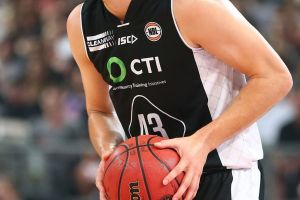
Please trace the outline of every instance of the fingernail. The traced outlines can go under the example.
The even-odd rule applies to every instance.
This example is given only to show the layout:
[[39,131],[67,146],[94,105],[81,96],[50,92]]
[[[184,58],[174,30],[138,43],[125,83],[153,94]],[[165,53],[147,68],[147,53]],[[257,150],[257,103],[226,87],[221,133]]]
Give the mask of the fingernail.
[[165,179],[164,181],[163,179],[163,184],[166,185],[170,182],[169,181]]
[[174,197],[173,200],[178,200],[178,198]]

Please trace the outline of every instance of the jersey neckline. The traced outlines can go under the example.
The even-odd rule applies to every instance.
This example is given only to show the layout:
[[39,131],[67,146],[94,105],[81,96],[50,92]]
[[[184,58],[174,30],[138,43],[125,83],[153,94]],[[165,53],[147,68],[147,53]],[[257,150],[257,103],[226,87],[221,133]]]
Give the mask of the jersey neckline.
[[100,0],[100,3],[106,15],[108,15],[111,20],[111,23],[118,25],[119,25],[130,22],[134,21],[135,15],[137,11],[138,13],[138,7],[142,4],[143,0],[131,0],[131,2],[129,4],[127,11],[126,10],[124,21],[122,21],[115,15],[110,11],[108,9],[105,5],[103,1],[104,0]]

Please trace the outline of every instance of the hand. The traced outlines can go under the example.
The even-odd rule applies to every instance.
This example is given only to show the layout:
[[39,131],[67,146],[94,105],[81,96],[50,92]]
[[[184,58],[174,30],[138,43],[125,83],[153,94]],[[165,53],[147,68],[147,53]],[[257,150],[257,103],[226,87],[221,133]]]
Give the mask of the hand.
[[174,196],[173,196],[172,200],[179,200],[184,194],[186,191],[185,200],[192,200],[196,196],[199,186],[203,168],[207,158],[208,154],[210,151],[208,147],[199,138],[195,138],[192,136],[187,137],[177,138],[168,140],[164,140],[160,142],[153,144],[159,148],[171,148],[175,149],[181,158],[179,163],[177,165],[163,180],[163,184],[166,185],[176,178],[180,173],[184,172],[185,175],[181,184],[178,190]]
[[108,159],[110,155],[113,152],[111,151],[106,153],[102,156],[101,162],[100,162],[98,170],[97,169],[96,185],[98,189],[100,194],[99,197],[100,195],[100,200],[109,200],[106,197],[106,195],[103,183],[104,169],[105,163]]

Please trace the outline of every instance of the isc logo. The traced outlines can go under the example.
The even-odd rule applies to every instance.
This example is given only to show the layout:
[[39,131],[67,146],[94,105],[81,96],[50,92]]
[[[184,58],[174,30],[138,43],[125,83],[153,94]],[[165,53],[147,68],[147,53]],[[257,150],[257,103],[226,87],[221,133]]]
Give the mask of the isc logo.
[[139,193],[140,193],[139,184],[138,182],[133,182],[129,184],[130,194],[130,200],[139,200],[141,199]]
[[134,44],[138,39],[136,36],[132,35],[130,36],[126,36],[119,38],[118,39],[118,46],[124,45],[127,44]]

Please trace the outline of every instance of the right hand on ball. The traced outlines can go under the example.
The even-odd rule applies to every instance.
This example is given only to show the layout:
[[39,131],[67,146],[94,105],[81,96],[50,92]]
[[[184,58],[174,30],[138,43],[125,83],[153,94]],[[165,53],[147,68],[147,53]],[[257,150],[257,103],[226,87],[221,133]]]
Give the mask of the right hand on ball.
[[167,140],[163,140],[159,142],[154,144],[157,147],[162,149],[167,148],[172,148],[177,151],[177,152],[181,158],[180,161],[174,169],[164,178],[163,183],[165,185],[169,184],[172,181],[180,174],[184,171],[185,175],[184,178],[178,190],[173,197],[172,200],[178,200],[184,198],[184,200],[190,200],[194,199],[197,193],[199,186],[203,168],[207,158],[208,154],[211,150],[207,146],[207,145],[203,140],[204,137],[198,139],[195,134],[187,137],[180,138],[176,138]]
[[103,183],[104,169],[105,163],[108,159],[112,152],[111,150],[110,152],[108,152],[104,154],[103,155],[97,171],[96,184],[97,187],[100,193],[100,200],[108,200],[106,196],[106,195]]

